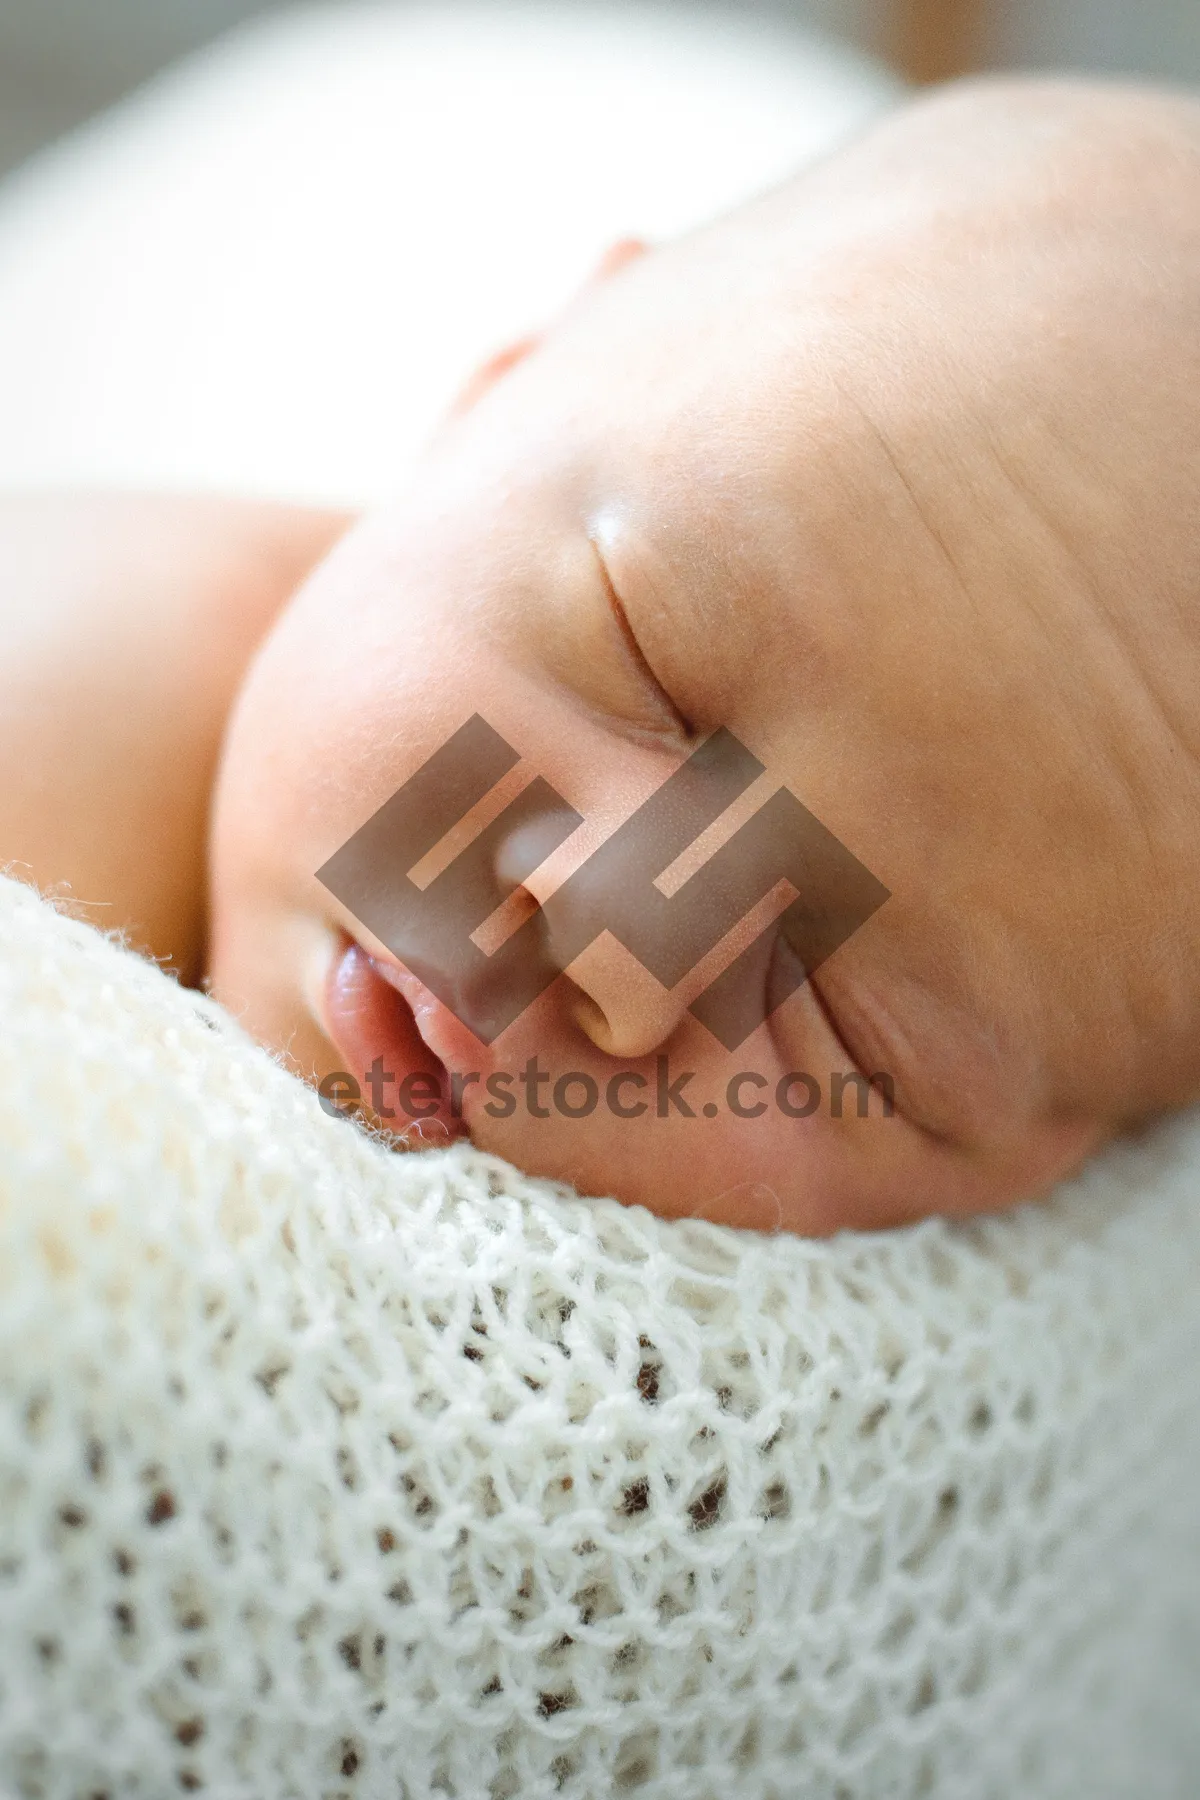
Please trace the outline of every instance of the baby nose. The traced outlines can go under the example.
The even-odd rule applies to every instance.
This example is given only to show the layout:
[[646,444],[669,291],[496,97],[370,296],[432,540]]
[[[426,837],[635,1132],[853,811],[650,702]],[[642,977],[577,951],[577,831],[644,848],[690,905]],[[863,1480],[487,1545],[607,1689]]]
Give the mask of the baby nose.
[[688,1007],[678,988],[667,988],[617,936],[623,911],[629,907],[630,894],[617,895],[608,882],[581,881],[579,869],[573,878],[556,880],[553,864],[530,872],[520,886],[529,910],[540,911],[543,939],[554,965],[566,976],[558,985],[563,1013],[602,1053],[631,1061],[654,1053],[670,1040]]
[[674,991],[665,989],[616,939],[604,933],[576,957],[568,969],[562,1006],[574,1025],[602,1052],[616,1059],[637,1060],[651,1055],[670,1042],[687,1008]]

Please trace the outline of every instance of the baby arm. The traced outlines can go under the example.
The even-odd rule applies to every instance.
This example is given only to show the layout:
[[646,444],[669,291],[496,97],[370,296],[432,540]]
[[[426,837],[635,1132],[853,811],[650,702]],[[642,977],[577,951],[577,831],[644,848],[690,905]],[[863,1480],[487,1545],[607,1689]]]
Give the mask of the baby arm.
[[82,904],[94,924],[125,930],[135,945],[172,962],[186,981],[199,974],[204,940],[204,875],[210,793],[225,720],[249,659],[280,606],[348,524],[342,515],[262,503],[205,498],[75,494],[0,498],[0,767],[0,867]]

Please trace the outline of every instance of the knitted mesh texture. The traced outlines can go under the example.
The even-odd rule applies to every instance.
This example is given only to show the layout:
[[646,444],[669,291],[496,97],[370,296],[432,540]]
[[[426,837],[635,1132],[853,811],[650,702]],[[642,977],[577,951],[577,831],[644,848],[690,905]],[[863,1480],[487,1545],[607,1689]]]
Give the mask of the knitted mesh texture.
[[1200,1777],[1200,1133],[1188,1120],[1111,1154],[1050,1203],[996,1219],[815,1242],[742,1233],[576,1197],[465,1148],[402,1157],[336,1120],[215,1006],[13,881],[0,884],[0,1793],[49,1800],[211,1794],[226,1800],[551,1800],[748,1800],[1195,1795]]

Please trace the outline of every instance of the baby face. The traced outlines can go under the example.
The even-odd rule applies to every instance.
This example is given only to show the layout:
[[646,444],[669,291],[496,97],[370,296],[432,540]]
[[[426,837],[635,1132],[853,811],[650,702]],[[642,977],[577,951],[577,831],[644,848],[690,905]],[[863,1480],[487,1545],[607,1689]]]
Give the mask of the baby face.
[[[822,168],[691,239],[628,263],[447,426],[402,503],[355,528],[292,601],[252,667],[231,725],[215,819],[212,975],[217,995],[310,1077],[353,1076],[367,1112],[427,1144],[459,1131],[525,1169],[673,1214],[815,1233],[983,1209],[1041,1193],[1115,1131],[1194,1097],[1200,1084],[1200,992],[1188,948],[1197,926],[1197,601],[1200,434],[1185,396],[1200,391],[1200,153],[1183,103],[1061,86],[964,89],[910,109]],[[600,931],[490,1044],[451,970],[405,964],[315,872],[475,714],[521,757],[490,811],[539,775],[581,820],[539,860],[517,822],[488,839],[511,927],[535,914],[685,762],[724,729],[765,769],[724,822],[725,837],[781,786],[798,799],[890,894],[799,986],[796,945],[777,893],[692,972],[664,987],[612,933]],[[730,1052],[689,1008],[722,963],[752,943],[744,978],[764,995],[759,1024]]]

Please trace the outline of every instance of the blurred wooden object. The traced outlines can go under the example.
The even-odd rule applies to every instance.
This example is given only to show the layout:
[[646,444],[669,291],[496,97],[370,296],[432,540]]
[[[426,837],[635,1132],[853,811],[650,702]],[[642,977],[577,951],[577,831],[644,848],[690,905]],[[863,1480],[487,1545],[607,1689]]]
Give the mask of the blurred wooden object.
[[906,78],[919,83],[935,82],[968,72],[977,67],[983,37],[984,0],[892,0],[881,23],[881,50]]

